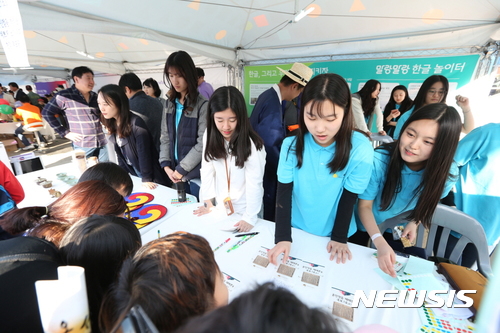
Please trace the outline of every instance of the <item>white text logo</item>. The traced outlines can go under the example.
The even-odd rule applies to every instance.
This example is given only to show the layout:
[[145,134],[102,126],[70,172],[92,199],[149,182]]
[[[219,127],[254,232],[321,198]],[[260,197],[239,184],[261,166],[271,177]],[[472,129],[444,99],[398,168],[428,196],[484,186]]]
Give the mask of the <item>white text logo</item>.
[[[465,295],[468,294],[475,294],[478,290],[462,290],[457,292],[454,290],[439,290],[429,291],[423,290],[419,291],[417,296],[417,290],[380,290],[382,291],[372,290],[367,298],[363,290],[357,290],[354,295],[351,307],[356,308],[359,306],[360,300],[366,308],[394,308],[396,305],[401,308],[417,308],[421,307],[426,299],[431,301],[426,303],[426,307],[438,308],[445,307],[467,308],[473,305],[473,299]],[[455,295],[458,300],[464,301],[464,304],[453,304]]]

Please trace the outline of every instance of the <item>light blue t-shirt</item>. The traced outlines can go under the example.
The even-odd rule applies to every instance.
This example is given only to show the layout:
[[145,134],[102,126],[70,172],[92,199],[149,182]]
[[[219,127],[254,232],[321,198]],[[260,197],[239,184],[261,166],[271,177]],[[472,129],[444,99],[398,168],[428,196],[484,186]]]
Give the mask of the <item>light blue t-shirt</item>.
[[477,220],[483,227],[485,231],[488,245],[492,246],[500,237],[500,129],[500,123],[491,123],[480,127],[476,128],[467,135],[460,141],[455,155],[455,159],[459,168],[459,178],[456,185],[456,191],[455,202],[458,209],[471,216]]
[[[297,168],[297,158],[294,150],[296,143],[295,137],[289,137],[284,140],[281,149],[277,174],[280,183],[293,183],[292,202],[292,216],[291,220],[292,226],[320,236],[330,236],[337,213],[338,204],[344,188],[356,194],[363,193],[369,181],[372,170],[373,149],[367,137],[358,132],[353,132],[351,141],[352,147],[348,163],[344,169],[332,174],[327,164],[332,160],[336,147],[336,142],[327,147],[323,147],[317,144],[310,133],[305,134],[305,142],[302,167]],[[350,224],[348,237],[356,232],[356,225],[353,217]]]
[[396,140],[399,138],[401,130],[404,124],[408,119],[410,117],[414,110],[414,106],[412,106],[409,110],[402,114],[398,120],[395,128],[393,136],[394,140]]
[[[176,111],[176,116],[175,123],[176,133],[178,132],[178,128],[184,107],[183,104],[181,104],[178,98],[175,99]],[[175,150],[174,152],[175,160],[178,160],[177,145],[178,140],[176,140],[175,143]]]
[[[358,199],[369,200],[373,200],[373,212],[376,223],[379,224],[390,218],[394,217],[406,211],[414,209],[420,196],[415,196],[415,191],[422,181],[423,174],[425,169],[418,171],[414,171],[405,165],[403,167],[401,181],[401,191],[393,197],[393,204],[388,210],[382,211],[380,208],[382,193],[387,177],[387,171],[389,164],[390,156],[388,151],[384,149],[376,149],[374,153],[372,174],[370,179],[369,184],[364,193],[360,194]],[[446,181],[441,198],[445,197],[451,190],[455,183],[457,177]],[[365,231],[356,209],[355,212],[357,226],[359,230]],[[450,169],[450,173],[456,176],[459,170],[454,162]]]

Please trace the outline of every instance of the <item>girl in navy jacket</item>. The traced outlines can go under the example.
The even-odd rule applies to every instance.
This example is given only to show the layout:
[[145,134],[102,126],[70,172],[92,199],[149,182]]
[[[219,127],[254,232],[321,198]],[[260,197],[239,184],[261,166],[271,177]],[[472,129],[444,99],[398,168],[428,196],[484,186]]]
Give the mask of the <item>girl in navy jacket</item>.
[[110,140],[114,145],[118,160],[120,166],[127,170],[130,174],[141,178],[144,186],[149,189],[157,188],[157,184],[168,185],[168,180],[164,172],[163,173],[158,161],[158,152],[155,147],[152,137],[147,128],[144,120],[137,115],[131,112],[129,108],[129,102],[123,90],[118,85],[110,84],[100,88],[98,95],[98,104],[102,114],[101,121],[107,129],[110,135]]

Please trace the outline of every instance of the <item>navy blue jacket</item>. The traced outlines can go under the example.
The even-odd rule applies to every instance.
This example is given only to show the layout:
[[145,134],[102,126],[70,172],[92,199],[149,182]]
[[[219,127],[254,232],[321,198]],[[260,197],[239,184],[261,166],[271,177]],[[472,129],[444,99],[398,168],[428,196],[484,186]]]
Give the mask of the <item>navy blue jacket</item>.
[[163,107],[162,103],[156,98],[151,97],[147,95],[142,91],[139,91],[130,98],[129,103],[130,110],[134,111],[141,114],[152,137],[154,146],[159,150],[160,142],[161,121],[162,117]]
[[266,156],[266,169],[269,167],[277,171],[277,169],[281,146],[286,134],[283,119],[282,105],[274,88],[270,88],[262,93],[258,98],[250,117],[250,121],[253,128],[259,135],[263,139],[267,155]]
[[[138,176],[134,169],[139,170],[143,182],[153,182],[167,186],[168,182],[167,176],[158,163],[158,152],[154,146],[152,137],[143,119],[135,114],[131,114],[131,120],[132,131],[131,135],[125,138],[121,138],[122,142],[121,148],[116,141],[116,133],[110,136],[109,140],[113,143],[118,159],[119,165],[133,175]],[[128,164],[127,159],[130,161],[131,165]]]
[[258,98],[252,113],[250,117],[250,121],[253,128],[259,135],[263,139],[266,152],[266,163],[263,181],[264,191],[263,205],[264,203],[264,219],[271,221],[275,220],[276,191],[277,189],[277,171],[281,146],[286,134],[283,116],[283,109],[276,91],[273,87],[262,93]]

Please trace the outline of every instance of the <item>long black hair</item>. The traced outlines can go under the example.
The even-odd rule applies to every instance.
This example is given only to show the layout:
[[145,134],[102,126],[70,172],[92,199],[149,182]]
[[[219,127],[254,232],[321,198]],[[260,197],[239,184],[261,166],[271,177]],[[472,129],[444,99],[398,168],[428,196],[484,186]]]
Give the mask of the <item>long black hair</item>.
[[447,94],[449,90],[449,83],[446,77],[439,75],[432,75],[427,78],[423,83],[418,92],[413,102],[414,111],[420,108],[425,105],[427,94],[433,84],[437,82],[443,82],[444,94],[439,103],[446,103]]
[[443,103],[437,103],[424,106],[413,113],[403,126],[400,137],[396,142],[378,147],[377,149],[386,149],[391,155],[387,171],[386,180],[382,192],[380,210],[387,210],[392,206],[394,199],[402,189],[402,185],[401,174],[405,163],[401,156],[399,147],[401,139],[406,134],[405,130],[411,123],[419,120],[428,119],[435,120],[438,124],[438,132],[434,142],[432,151],[425,165],[425,169],[423,173],[422,181],[415,190],[414,197],[418,197],[417,203],[408,219],[423,223],[425,227],[429,227],[435,209],[442,195],[445,184],[448,179],[456,178],[456,175],[450,174],[450,169],[453,162],[453,158],[457,147],[462,126],[460,117],[457,111]]
[[398,110],[399,110],[401,114],[402,114],[410,109],[413,103],[413,101],[409,96],[407,88],[403,85],[399,85],[395,87],[394,87],[392,91],[391,92],[390,98],[384,109],[384,118],[388,117],[393,109],[396,109],[396,101],[395,101],[393,96],[396,91],[400,90],[404,92],[405,93],[405,97],[403,101],[402,101]]
[[101,121],[107,129],[110,134],[116,134],[120,137],[124,138],[130,136],[132,131],[131,122],[131,114],[129,105],[129,101],[125,93],[121,87],[117,85],[113,84],[109,84],[102,87],[98,92],[101,93],[107,104],[114,105],[119,111],[120,126],[117,126],[117,120],[113,118],[107,119],[101,114]]
[[143,82],[143,86],[146,86],[152,88],[154,92],[155,97],[159,98],[161,95],[161,90],[157,81],[152,78],[148,78]]
[[367,117],[371,115],[376,105],[378,98],[373,98],[372,93],[378,88],[376,87],[382,84],[378,81],[373,79],[369,79],[365,84],[357,93],[361,98],[361,102],[364,116]]
[[331,73],[329,74],[322,74],[315,77],[306,85],[302,94],[299,122],[299,129],[297,130],[295,152],[297,157],[297,167],[300,168],[303,162],[303,153],[305,144],[304,140],[305,134],[309,132],[305,123],[305,114],[304,109],[311,102],[310,109],[317,109],[318,116],[322,117],[321,107],[325,101],[329,101],[339,106],[344,109],[344,114],[342,122],[338,132],[335,137],[336,146],[335,153],[328,165],[332,173],[344,169],[348,162],[352,146],[351,139],[354,128],[354,120],[351,107],[351,94],[347,83],[341,76]]
[[133,256],[142,245],[140,233],[137,228],[131,221],[115,216],[92,215],[77,222],[69,228],[62,239],[60,246],[61,254],[66,265],[82,266],[85,270],[85,274],[91,322],[93,332],[98,332],[98,320],[99,312],[104,295],[118,276],[121,265],[126,258]]
[[251,153],[251,140],[255,145],[257,150],[261,150],[263,146],[263,141],[252,128],[249,121],[244,97],[238,89],[232,86],[225,86],[217,89],[211,97],[208,103],[207,122],[207,142],[204,157],[206,161],[217,159],[227,158],[227,154],[224,141],[225,139],[217,128],[215,123],[214,116],[217,112],[224,111],[230,108],[236,116],[236,127],[231,137],[229,144],[231,155],[235,157],[235,165],[242,168]]
[[188,91],[186,96],[187,104],[191,105],[195,105],[199,94],[197,89],[198,87],[198,77],[195,65],[190,55],[184,51],[178,51],[171,54],[167,59],[164,68],[164,81],[169,83],[170,88],[168,95],[169,100],[174,103],[176,98],[181,98],[180,93],[175,90],[169,78],[169,70],[171,67],[176,69],[186,82],[188,86]]

